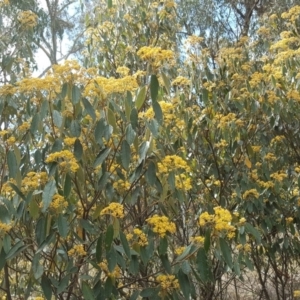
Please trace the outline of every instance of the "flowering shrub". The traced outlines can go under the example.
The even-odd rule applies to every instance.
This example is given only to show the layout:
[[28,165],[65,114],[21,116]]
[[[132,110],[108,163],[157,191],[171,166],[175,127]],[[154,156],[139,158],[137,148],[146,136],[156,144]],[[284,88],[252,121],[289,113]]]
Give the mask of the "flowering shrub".
[[[299,238],[300,173],[299,156],[299,37],[299,7],[294,8],[277,19],[286,27],[281,36],[274,28],[274,17],[258,33],[257,40],[251,42],[245,36],[236,44],[219,50],[216,69],[212,68],[200,37],[192,36],[187,39],[187,50],[183,58],[176,49],[176,6],[174,1],[150,1],[127,3],[123,10],[113,5],[104,6],[95,11],[94,19],[101,18],[101,23],[87,29],[85,57],[86,64],[81,66],[75,61],[68,61],[51,69],[44,78],[27,77],[14,84],[0,86],[1,111],[0,154],[1,171],[0,192],[0,267],[3,285],[0,293],[16,297],[42,296],[46,299],[216,299],[226,290],[225,274],[239,279],[249,270],[257,272],[262,295],[269,299],[265,276],[271,269],[278,300],[299,292],[292,284],[293,266],[299,262],[300,243]],[[26,13],[20,21],[29,26],[34,26],[34,16]],[[261,35],[270,34],[270,44],[263,43]]]

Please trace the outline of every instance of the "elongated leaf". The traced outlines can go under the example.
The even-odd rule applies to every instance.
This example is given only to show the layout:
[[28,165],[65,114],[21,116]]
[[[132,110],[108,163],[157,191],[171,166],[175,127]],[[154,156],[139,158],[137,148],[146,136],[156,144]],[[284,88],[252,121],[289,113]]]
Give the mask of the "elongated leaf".
[[55,126],[59,128],[61,127],[63,119],[60,113],[61,112],[59,112],[56,110],[54,110],[53,113],[53,121]]
[[206,282],[210,280],[211,276],[210,277],[210,272],[207,255],[203,247],[198,250],[197,256],[197,260],[196,258],[197,264],[197,269],[199,273],[200,277],[200,279],[204,282]]
[[167,93],[169,94],[170,92],[170,86],[171,86],[169,78],[166,76],[164,72],[161,72],[161,76],[163,80],[164,85]]
[[155,118],[160,125],[162,125],[163,121],[163,113],[161,108],[159,104],[159,102],[153,102],[152,104],[155,115]]
[[71,100],[74,105],[75,105],[79,102],[81,95],[81,93],[80,88],[74,85],[72,88],[72,98]]
[[121,230],[120,233],[120,240],[124,249],[125,252],[128,258],[130,258],[131,257],[130,248],[127,240],[125,235]]
[[81,127],[80,123],[76,120],[72,120],[70,127],[70,131],[73,137],[80,137],[81,133]]
[[56,191],[56,187],[55,180],[50,180],[45,186],[44,191],[43,189],[42,200],[42,207],[41,211],[45,213],[48,208]]
[[44,270],[43,266],[40,263],[40,254],[35,254],[35,255],[32,262],[32,269],[34,277],[36,280],[40,278],[43,274]]
[[145,178],[148,184],[153,185],[154,185],[157,179],[156,174],[156,167],[155,165],[151,160],[148,165],[147,172],[146,170]]
[[15,178],[18,170],[18,166],[15,154],[13,151],[9,151],[7,155],[7,161],[9,173],[9,178]]
[[94,300],[95,298],[95,297],[91,288],[87,282],[82,282],[82,292],[85,300]]
[[146,98],[146,93],[147,91],[145,86],[143,86],[139,91],[136,98],[135,105],[136,109],[139,110],[143,105]]
[[133,129],[135,130],[137,128],[138,124],[138,113],[136,109],[134,108],[133,108],[130,115],[130,121]]
[[180,288],[185,298],[185,299],[189,299],[190,295],[190,284],[188,276],[181,270],[179,270],[178,275],[178,279],[180,287]]
[[105,239],[105,248],[107,252],[110,250],[113,239],[114,233],[113,225],[109,225],[107,228]]
[[102,139],[104,135],[105,127],[106,126],[105,121],[104,119],[100,119],[97,123],[95,128],[95,132],[94,133],[95,139],[99,145],[102,145]]
[[261,242],[261,236],[258,230],[251,225],[252,224],[247,223],[244,225],[247,233],[249,233],[254,236],[258,244],[262,243]]
[[133,129],[131,124],[129,124],[126,129],[126,140],[130,146],[133,143],[136,135],[135,131]]
[[150,86],[151,98],[153,102],[156,102],[158,94],[159,84],[158,80],[156,75],[151,75],[150,84]]
[[74,147],[74,155],[77,160],[80,161],[83,154],[83,148],[81,143],[79,139],[78,138],[75,140]]
[[96,250],[96,259],[98,263],[101,262],[102,258],[102,249],[103,237],[103,233],[101,233],[97,241]]
[[114,269],[117,263],[117,253],[116,251],[112,246],[106,256],[106,259],[108,264],[108,268],[111,273]]
[[232,259],[231,250],[228,244],[225,239],[221,238],[219,239],[220,245],[220,247],[222,254],[223,257],[228,266],[231,268],[233,267]]
[[51,300],[52,296],[52,291],[51,286],[52,284],[50,279],[45,275],[42,276],[41,285],[42,289],[45,297],[46,297],[47,300]]
[[101,150],[99,154],[98,154],[94,163],[94,167],[96,167],[101,164],[103,163],[103,162],[107,157],[111,150],[110,148],[106,148],[102,150]]
[[95,111],[93,107],[89,101],[85,98],[82,98],[82,100],[84,107],[86,111],[92,118],[94,121],[96,118],[96,116]]
[[61,237],[65,238],[66,237],[67,237],[69,231],[69,227],[68,223],[66,219],[63,215],[60,214],[58,217],[57,222],[58,227],[58,231]]
[[113,127],[113,131],[116,132],[117,132],[117,126],[116,121],[115,114],[109,107],[107,110],[107,118],[108,124],[112,126]]
[[127,141],[125,140],[123,140],[121,147],[121,158],[122,166],[123,166],[126,171],[129,167],[131,156],[131,150],[129,145]]
[[64,197],[66,198],[70,195],[72,182],[71,179],[70,175],[67,173],[65,178],[64,187]]

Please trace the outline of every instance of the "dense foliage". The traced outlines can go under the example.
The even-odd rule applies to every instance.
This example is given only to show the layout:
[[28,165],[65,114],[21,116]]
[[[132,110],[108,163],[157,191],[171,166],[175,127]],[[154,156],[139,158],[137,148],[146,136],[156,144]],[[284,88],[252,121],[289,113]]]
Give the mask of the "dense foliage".
[[[256,290],[251,292],[256,299],[291,299],[300,295],[299,274],[300,185],[299,26],[300,7],[296,6],[284,13],[265,16],[259,21],[264,24],[252,38],[241,37],[238,42],[221,48],[212,62],[210,50],[203,47],[203,37],[192,35],[184,39],[184,48],[178,48],[177,33],[180,29],[176,17],[176,4],[171,0],[158,1],[140,0],[101,3],[87,18],[86,43],[83,65],[71,60],[55,66],[41,79],[27,75],[19,81],[3,84],[0,88],[1,129],[0,134],[0,222],[0,246],[1,294],[8,299],[135,299],[232,299],[240,291],[237,283],[251,275],[256,281]],[[35,25],[36,15],[31,11],[18,12],[20,23]],[[0,5],[10,5],[7,0]]]

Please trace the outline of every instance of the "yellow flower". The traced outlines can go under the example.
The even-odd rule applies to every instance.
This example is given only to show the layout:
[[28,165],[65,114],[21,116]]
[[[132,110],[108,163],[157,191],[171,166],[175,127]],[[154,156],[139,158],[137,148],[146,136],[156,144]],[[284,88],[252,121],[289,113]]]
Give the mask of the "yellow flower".
[[18,19],[21,24],[26,28],[32,28],[36,26],[37,24],[37,18],[38,18],[36,14],[35,14],[30,10],[26,10],[28,11],[21,11],[18,16]]
[[153,227],[153,232],[158,233],[161,238],[165,237],[165,236],[168,232],[170,233],[174,233],[176,232],[176,228],[175,223],[169,221],[168,217],[164,216],[159,216],[155,214],[155,215],[147,219],[147,223]]
[[104,215],[107,214],[113,216],[117,218],[124,218],[124,209],[123,205],[115,202],[113,202],[111,203],[101,211],[100,215]]
[[172,292],[172,290],[177,289],[179,288],[179,284],[178,279],[176,279],[174,275],[158,275],[156,278],[156,279],[160,286],[162,294],[164,295],[164,294]]
[[84,250],[84,246],[81,244],[77,245],[76,244],[73,248],[68,251],[68,255],[71,257],[82,256],[84,256],[88,253]]
[[244,198],[242,199],[246,199],[250,197],[253,197],[257,199],[259,198],[259,194],[257,190],[255,189],[252,189],[248,190],[244,192],[242,197]]
[[112,272],[109,272],[107,261],[106,259],[104,260],[98,264],[98,265],[106,275],[108,277],[115,278],[119,278],[121,275],[121,271],[118,265],[116,265],[116,266]]
[[62,151],[61,151],[49,154],[49,155],[45,161],[46,163],[57,162],[61,168],[63,172],[70,171],[74,173],[79,169],[79,166],[72,152],[68,150],[64,150]]
[[294,297],[300,297],[300,290],[295,290],[293,294]]

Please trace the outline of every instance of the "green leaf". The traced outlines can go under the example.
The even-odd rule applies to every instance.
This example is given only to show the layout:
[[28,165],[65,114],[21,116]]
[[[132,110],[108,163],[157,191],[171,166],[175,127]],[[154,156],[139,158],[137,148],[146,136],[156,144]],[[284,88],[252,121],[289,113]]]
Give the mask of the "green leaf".
[[6,254],[3,248],[1,249],[0,258],[0,271],[2,270],[5,265],[6,261],[5,256],[6,258]]
[[196,261],[197,263],[197,269],[199,273],[200,277],[200,279],[204,282],[205,282],[209,281],[211,277],[210,274],[210,268],[209,268],[207,255],[203,247],[198,250]]
[[151,75],[150,84],[150,88],[151,98],[153,102],[156,102],[158,94],[159,84],[158,80],[156,75]]
[[163,254],[165,254],[167,251],[168,245],[168,241],[166,235],[164,238],[160,238],[159,248],[158,251],[160,255]]
[[125,140],[123,140],[121,146],[121,159],[122,165],[126,171],[127,170],[128,170],[130,162],[131,156],[131,150],[129,145],[127,141]]
[[138,113],[136,109],[134,108],[133,108],[130,115],[130,121],[133,129],[135,130],[137,128],[138,124]]
[[74,147],[74,155],[77,160],[80,161],[83,154],[83,148],[81,143],[79,139],[78,138],[75,140]]
[[107,118],[108,124],[112,126],[113,128],[113,130],[116,134],[117,130],[117,126],[116,121],[115,114],[109,107],[107,110]]
[[57,294],[59,294],[65,291],[69,283],[70,275],[68,275],[64,277],[63,276],[62,280],[60,280],[57,290]]
[[152,185],[150,186],[154,185],[157,179],[156,172],[156,167],[155,165],[151,160],[148,165],[148,166],[147,170],[145,174],[145,178],[148,184]]
[[61,214],[58,216],[57,223],[58,227],[58,231],[61,237],[65,238],[66,237],[67,237],[69,230],[69,226],[66,218]]
[[101,150],[99,154],[98,154],[94,163],[94,168],[103,163],[103,162],[107,157],[111,150],[110,148],[103,148],[105,149]]
[[10,250],[6,256],[6,260],[8,260],[12,259],[18,255],[20,253],[29,247],[31,245],[24,245],[24,242],[22,241],[20,241],[16,243]]
[[228,266],[231,268],[233,267],[232,259],[231,250],[226,240],[222,238],[219,239],[219,240],[221,252],[224,259]]
[[163,80],[164,85],[167,93],[170,94],[170,88],[171,84],[170,86],[170,81],[168,77],[166,76],[164,72],[161,72],[161,76]]
[[40,263],[40,258],[41,260],[40,254],[35,254],[32,262],[32,269],[34,277],[36,280],[40,278],[43,274],[44,270],[43,266]]
[[44,191],[43,189],[42,200],[42,208],[41,210],[44,214],[48,208],[56,191],[56,185],[55,180],[50,180],[45,186]]
[[186,300],[190,298],[190,289],[191,291],[189,279],[187,275],[181,270],[179,270],[178,275],[178,279],[180,287],[180,288]]
[[158,102],[153,102],[152,105],[155,115],[155,118],[160,125],[162,125],[163,121],[163,113],[161,108]]
[[113,225],[111,223],[107,228],[105,239],[105,248],[107,252],[110,250],[113,239],[114,233]]
[[71,123],[70,127],[70,131],[73,137],[80,137],[81,133],[81,127],[80,123],[76,120],[72,120]]
[[9,178],[15,178],[18,170],[18,166],[15,154],[14,152],[10,150],[7,155],[7,161],[9,173]]
[[126,129],[126,140],[130,146],[133,143],[136,135],[136,133],[133,129],[131,124],[129,124]]
[[150,122],[146,121],[146,125],[149,129],[155,138],[156,136],[157,138],[159,131],[159,124],[157,120],[155,119],[151,119],[153,120],[148,121]]
[[52,290],[51,288],[52,284],[50,279],[45,275],[42,276],[41,285],[42,289],[45,297],[46,297],[47,300],[51,300],[52,296]]
[[40,121],[40,117],[39,114],[36,114],[32,119],[30,128],[30,132],[34,135],[37,130],[39,126]]
[[167,273],[171,273],[171,265],[168,259],[168,254],[162,254],[164,255],[160,255],[160,260],[161,258],[162,265],[164,268],[164,269]]
[[72,183],[71,176],[67,173],[65,178],[64,187],[64,196],[65,198],[69,197],[71,191],[71,187]]
[[82,292],[85,300],[94,300],[95,298],[94,294],[91,288],[88,284],[87,282],[83,281],[82,284]]
[[81,97],[81,92],[80,88],[74,85],[73,84],[72,90],[72,94],[71,98],[73,105],[77,105],[75,104],[79,103],[79,101]]
[[98,263],[100,263],[102,259],[102,249],[103,237],[103,233],[101,233],[97,241],[96,250],[96,259]]
[[251,225],[252,224],[247,223],[243,226],[245,226],[245,229],[247,233],[249,233],[254,236],[258,244],[261,244],[261,236],[258,230]]
[[117,254],[116,250],[112,247],[111,248],[108,252],[107,251],[106,258],[108,264],[108,268],[110,272],[114,272],[113,271],[117,263]]
[[146,98],[146,93],[147,91],[145,86],[143,86],[143,87],[139,89],[135,102],[135,106],[138,111],[143,105]]
[[55,126],[59,128],[63,125],[62,124],[63,119],[60,113],[61,112],[59,112],[56,110],[54,110],[53,113],[53,121]]
[[92,118],[94,121],[96,118],[96,116],[95,111],[93,107],[89,101],[85,98],[82,98],[82,100],[84,107],[86,111]]
[[127,239],[125,235],[121,230],[120,233],[120,240],[124,249],[125,252],[128,258],[132,257],[131,256],[130,249]]
[[141,293],[137,290],[135,291],[134,291],[129,300],[137,300],[137,299],[140,294]]
[[139,269],[139,263],[138,256],[136,255],[132,255],[131,258],[129,265],[129,272],[133,274],[134,275],[136,275],[138,273]]
[[109,9],[112,8],[112,0],[107,0],[107,5]]
[[152,297],[158,294],[159,290],[158,288],[145,288],[145,289],[141,291],[140,296],[145,298],[150,297]]
[[95,131],[94,133],[95,139],[99,145],[102,145],[103,144],[102,139],[104,134],[106,123],[105,125],[105,121],[104,119],[100,119],[96,124]]

